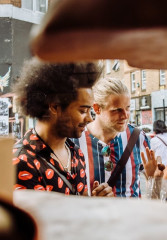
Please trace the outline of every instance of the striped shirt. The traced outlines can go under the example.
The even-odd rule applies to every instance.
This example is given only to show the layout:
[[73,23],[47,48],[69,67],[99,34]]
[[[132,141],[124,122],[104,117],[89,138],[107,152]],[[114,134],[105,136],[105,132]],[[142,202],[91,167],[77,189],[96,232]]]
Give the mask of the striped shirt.
[[[91,191],[93,183],[96,179],[100,183],[107,182],[113,170],[111,171],[107,171],[103,168],[106,161],[112,161],[114,167],[115,167],[122,155],[129,139],[134,129],[129,123],[126,131],[119,133],[115,138],[111,140],[109,146],[111,150],[110,156],[103,156],[101,152],[104,146],[108,145],[107,144],[98,139],[89,133],[88,130],[85,130],[82,135],[80,139],[73,139],[74,142],[80,147],[84,154],[86,163],[86,170],[87,176],[88,190],[89,196]],[[141,131],[140,135],[126,164],[116,183],[116,185],[113,190],[116,196],[123,197],[141,197],[140,184],[140,175],[139,171],[141,163],[142,163],[140,154],[142,150],[144,153],[147,146],[150,148],[149,140],[148,139],[143,131]]]

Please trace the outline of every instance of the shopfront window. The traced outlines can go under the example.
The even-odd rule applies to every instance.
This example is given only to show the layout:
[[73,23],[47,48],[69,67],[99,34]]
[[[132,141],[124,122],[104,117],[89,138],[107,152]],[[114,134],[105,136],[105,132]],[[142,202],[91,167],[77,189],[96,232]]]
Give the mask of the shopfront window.
[[22,8],[28,9],[34,11],[45,13],[47,10],[48,4],[48,0],[22,0]]
[[21,4],[22,8],[23,8],[31,10],[33,10],[33,0],[27,0],[29,1],[25,0],[22,0],[22,6]]
[[159,108],[155,109],[155,120],[163,120],[164,122],[164,119],[167,126],[167,108],[166,107],[164,108]]
[[44,0],[36,0],[36,11],[43,12],[44,14],[47,10],[47,3],[46,2],[48,1]]

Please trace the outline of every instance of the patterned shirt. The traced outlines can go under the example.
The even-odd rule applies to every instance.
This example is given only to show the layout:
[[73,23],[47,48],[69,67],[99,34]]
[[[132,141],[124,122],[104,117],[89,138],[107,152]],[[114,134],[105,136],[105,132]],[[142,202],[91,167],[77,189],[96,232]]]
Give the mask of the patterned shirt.
[[[48,191],[54,191],[67,194],[67,195],[72,194],[70,189],[67,186],[63,180],[47,163],[48,162],[54,166],[59,172],[65,176],[80,194],[87,190],[86,176],[85,171],[85,160],[83,154],[79,148],[69,139],[66,140],[66,143],[70,150],[71,154],[71,173],[66,172],[61,164],[53,158],[53,153],[51,149],[47,146],[39,136],[37,136],[34,130],[30,129],[20,141],[16,145],[21,144],[22,147],[17,149],[14,145],[14,154],[13,163],[16,168],[16,183],[13,189],[30,189]],[[43,157],[46,161],[42,160]]]
[[[91,135],[86,129],[80,139],[72,139],[80,147],[84,154],[86,163],[86,167],[88,187],[88,193],[89,195],[94,181],[96,180],[102,183],[107,181],[111,175],[112,172],[117,164],[123,153],[129,139],[134,129],[134,127],[128,124],[126,131],[119,133],[115,138],[111,140],[109,146],[111,150],[111,154],[107,157],[102,155],[101,151],[102,151],[103,147],[108,145]],[[139,171],[141,163],[141,159],[140,155],[141,151],[145,152],[145,147],[150,147],[149,141],[144,132],[142,131],[139,136],[139,138],[136,143],[125,167],[119,177],[113,190],[116,196],[123,197],[141,197],[140,184],[140,178]],[[105,171],[104,164],[110,160],[113,164],[113,170],[111,171]]]

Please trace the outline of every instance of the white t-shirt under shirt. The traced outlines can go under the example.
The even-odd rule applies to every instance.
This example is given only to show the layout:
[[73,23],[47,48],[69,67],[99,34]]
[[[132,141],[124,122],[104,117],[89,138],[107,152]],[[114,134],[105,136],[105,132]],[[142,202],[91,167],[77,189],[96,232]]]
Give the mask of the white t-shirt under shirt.
[[167,163],[167,147],[159,138],[157,138],[160,137],[167,145],[167,133],[159,133],[161,134],[156,134],[156,135],[154,138],[153,137],[150,141],[151,147],[151,149],[155,151],[155,157],[160,156],[162,160],[162,162],[166,167]]

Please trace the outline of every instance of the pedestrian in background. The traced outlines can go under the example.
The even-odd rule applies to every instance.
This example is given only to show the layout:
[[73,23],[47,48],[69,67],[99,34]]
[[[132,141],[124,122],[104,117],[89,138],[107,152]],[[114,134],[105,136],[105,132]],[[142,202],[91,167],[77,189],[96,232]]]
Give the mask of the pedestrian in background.
[[151,149],[154,150],[155,154],[155,157],[159,163],[161,160],[162,162],[166,167],[167,163],[167,129],[164,121],[160,120],[156,120],[158,121],[154,121],[153,126],[153,130],[155,133],[156,134],[155,137],[152,138],[150,142],[151,144]]

